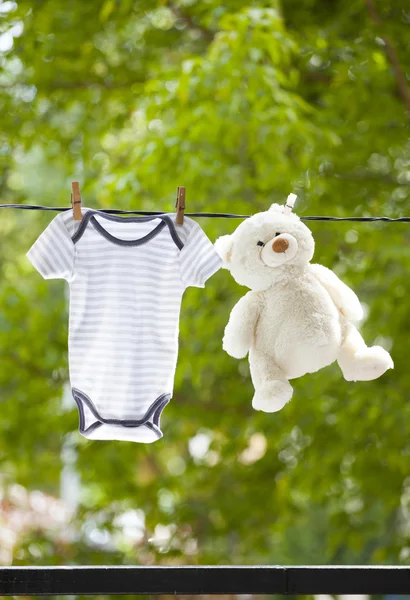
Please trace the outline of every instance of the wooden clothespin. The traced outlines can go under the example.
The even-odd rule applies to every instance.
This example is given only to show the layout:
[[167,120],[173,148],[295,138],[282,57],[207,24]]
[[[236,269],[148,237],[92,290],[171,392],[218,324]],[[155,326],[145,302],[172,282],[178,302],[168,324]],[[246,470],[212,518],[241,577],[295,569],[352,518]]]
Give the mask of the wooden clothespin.
[[176,219],[176,224],[183,225],[184,221],[184,213],[186,205],[185,202],[186,192],[186,188],[182,186],[178,186],[177,190],[176,209],[177,214]]
[[81,204],[81,198],[80,191],[79,182],[72,182],[72,192],[71,201],[73,209],[74,220],[81,221],[82,217]]

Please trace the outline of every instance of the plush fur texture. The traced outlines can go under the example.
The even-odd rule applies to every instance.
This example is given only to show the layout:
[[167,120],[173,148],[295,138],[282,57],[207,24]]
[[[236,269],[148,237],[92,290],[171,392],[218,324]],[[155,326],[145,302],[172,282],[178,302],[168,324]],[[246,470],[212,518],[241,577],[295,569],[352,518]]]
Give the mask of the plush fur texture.
[[224,334],[223,349],[233,357],[240,359],[249,354],[250,369],[255,392],[252,404],[255,409],[270,412],[279,411],[291,399],[293,390],[288,380],[317,371],[337,360],[345,379],[349,381],[371,380],[380,376],[388,369],[393,368],[393,362],[388,352],[379,346],[368,347],[352,322],[360,320],[363,315],[362,307],[356,295],[332,271],[321,265],[310,264],[314,251],[314,241],[310,231],[294,213],[283,214],[283,207],[275,204],[268,211],[259,213],[241,223],[232,235],[223,236],[216,241],[216,248],[226,267],[238,283],[251,289],[233,308]]

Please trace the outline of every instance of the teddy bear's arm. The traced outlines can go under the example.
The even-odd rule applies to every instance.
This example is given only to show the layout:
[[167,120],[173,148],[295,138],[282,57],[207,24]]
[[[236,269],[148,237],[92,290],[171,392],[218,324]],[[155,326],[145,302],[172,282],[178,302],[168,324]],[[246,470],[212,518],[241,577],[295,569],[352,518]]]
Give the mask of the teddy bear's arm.
[[231,311],[230,317],[224,333],[223,344],[223,349],[231,356],[235,358],[244,358],[248,352],[253,342],[256,323],[259,316],[260,304],[257,294],[251,291],[241,298]]
[[363,317],[363,310],[357,295],[345,284],[338,278],[334,272],[322,265],[316,264],[310,265],[312,273],[314,274],[317,279],[328,292],[335,305],[339,310],[347,319],[355,321],[361,320]]

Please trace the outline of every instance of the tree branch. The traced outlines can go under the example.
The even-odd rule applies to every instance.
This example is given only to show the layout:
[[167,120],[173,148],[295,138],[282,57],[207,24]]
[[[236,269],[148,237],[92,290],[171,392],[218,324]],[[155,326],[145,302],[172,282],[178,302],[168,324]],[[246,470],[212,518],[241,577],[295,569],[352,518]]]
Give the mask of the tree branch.
[[184,20],[187,24],[190,29],[194,29],[200,31],[205,39],[209,41],[213,41],[215,34],[214,32],[195,22],[192,16],[182,11],[179,7],[175,6],[171,1],[167,4],[174,14],[180,19]]
[[365,181],[382,182],[387,184],[391,184],[395,186],[409,186],[410,183],[404,182],[403,183],[399,182],[395,176],[385,175],[363,171],[364,172],[338,173],[333,173],[325,176],[329,177],[333,177],[339,179],[349,181]]
[[38,367],[38,365],[23,359],[15,353],[5,353],[0,356],[2,362],[9,361],[15,365],[28,373],[32,376],[37,377],[58,383],[65,380],[65,378],[58,377],[56,378],[52,377],[50,372],[42,369]]
[[[405,76],[403,72],[395,49],[390,39],[387,35],[380,33],[380,36],[385,45],[386,53],[394,71],[395,75],[399,94],[405,105],[410,117],[410,93]],[[367,7],[373,22],[380,26],[384,24],[376,10],[373,0],[366,0]]]
[[[49,84],[48,89],[54,90],[61,89],[101,89],[99,88],[108,89],[118,89],[130,86],[136,84],[146,83],[145,78],[140,80],[128,81],[117,82],[103,81],[96,81],[86,82],[88,81],[58,82]],[[40,90],[44,87],[39,86]]]
[[0,84],[0,89],[11,89],[20,87],[33,86],[40,91],[72,90],[81,89],[121,89],[137,84],[145,83],[147,80],[140,80],[117,82],[95,81],[68,81],[43,83],[29,82],[17,82],[10,84]]

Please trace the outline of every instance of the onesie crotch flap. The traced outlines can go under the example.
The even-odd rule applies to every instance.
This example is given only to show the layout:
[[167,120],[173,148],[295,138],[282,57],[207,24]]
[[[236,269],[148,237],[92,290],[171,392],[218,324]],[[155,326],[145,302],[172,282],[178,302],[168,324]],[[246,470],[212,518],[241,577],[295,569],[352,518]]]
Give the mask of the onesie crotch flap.
[[163,409],[169,402],[171,398],[171,394],[162,394],[153,402],[146,412],[143,418],[137,420],[105,418],[101,415],[87,394],[73,387],[72,393],[79,412],[79,432],[88,439],[101,440],[114,440],[131,441],[148,443],[156,441],[164,436],[160,428],[160,420]]

